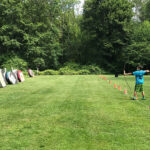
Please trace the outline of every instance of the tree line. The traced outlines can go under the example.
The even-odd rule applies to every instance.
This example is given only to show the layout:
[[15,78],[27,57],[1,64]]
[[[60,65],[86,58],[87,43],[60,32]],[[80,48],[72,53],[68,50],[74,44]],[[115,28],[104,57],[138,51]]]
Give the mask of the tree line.
[[77,15],[75,13],[75,6],[80,2],[77,0],[1,0],[0,5],[0,67],[2,68],[10,66],[18,67],[19,66],[23,68],[29,67],[33,69],[40,68],[40,70],[51,69],[58,69],[67,62],[74,62],[83,65],[89,65],[94,64],[110,72],[121,72],[123,68],[130,70],[134,69],[139,63],[148,69],[150,62],[150,13],[149,15],[150,8],[150,0],[86,0],[84,5],[83,14]]
[[133,70],[138,64],[142,65],[146,68],[148,68],[150,63],[150,14],[149,16],[150,8],[150,1],[148,0],[142,1],[144,0],[116,0],[118,1],[112,0],[87,0],[84,7],[83,20],[83,27],[85,30],[86,37],[85,42],[87,43],[84,52],[84,56],[88,59],[86,61],[93,60],[101,66],[108,70],[112,72],[121,72],[125,68],[129,70]]

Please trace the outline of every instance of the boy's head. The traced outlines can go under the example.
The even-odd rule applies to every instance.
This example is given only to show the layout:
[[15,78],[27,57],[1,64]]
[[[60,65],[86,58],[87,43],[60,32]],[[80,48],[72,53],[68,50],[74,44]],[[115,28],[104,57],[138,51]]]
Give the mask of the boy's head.
[[137,65],[137,71],[139,71],[143,69],[143,66],[139,65],[138,67]]

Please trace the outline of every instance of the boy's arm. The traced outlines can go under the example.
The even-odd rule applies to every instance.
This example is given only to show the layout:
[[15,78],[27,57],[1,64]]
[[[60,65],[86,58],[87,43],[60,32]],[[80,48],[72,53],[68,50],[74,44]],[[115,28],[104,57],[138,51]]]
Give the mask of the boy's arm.
[[144,70],[145,74],[148,74],[150,71],[150,70]]
[[126,73],[123,75],[134,75],[131,73]]
[[145,70],[148,74],[150,71],[150,70]]
[[126,73],[124,69],[124,76],[129,75],[133,75],[133,73]]

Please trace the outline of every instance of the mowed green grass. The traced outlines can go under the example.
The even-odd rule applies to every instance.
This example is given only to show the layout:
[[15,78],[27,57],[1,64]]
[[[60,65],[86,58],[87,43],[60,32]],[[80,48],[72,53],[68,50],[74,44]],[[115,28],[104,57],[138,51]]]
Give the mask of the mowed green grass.
[[[104,81],[97,75],[91,75],[87,76],[40,76],[33,78],[27,78],[25,82],[17,85],[10,85],[0,90],[0,150],[150,150],[150,111],[149,107],[150,103],[150,76],[145,76],[145,86],[146,101],[141,101],[141,95],[139,95],[139,100],[135,101],[131,101],[129,95],[125,96],[122,91],[113,88],[113,84],[121,85],[123,89],[127,87],[123,77],[115,78],[112,76],[105,76],[112,80],[112,85],[109,85],[108,81]],[[134,85],[134,77],[126,77],[133,91]]]

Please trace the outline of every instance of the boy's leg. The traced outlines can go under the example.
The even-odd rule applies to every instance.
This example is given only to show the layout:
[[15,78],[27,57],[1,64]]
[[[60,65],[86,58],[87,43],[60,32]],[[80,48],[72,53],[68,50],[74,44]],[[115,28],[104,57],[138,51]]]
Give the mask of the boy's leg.
[[143,98],[145,95],[144,90],[142,93]]
[[133,100],[136,100],[137,98],[137,93],[138,92],[134,91],[134,95]]
[[134,93],[133,100],[136,100],[137,99],[137,95],[138,85],[136,83]]
[[142,100],[145,100],[145,94],[143,88],[143,83],[141,86],[142,98]]
[[142,100],[145,100],[145,95],[143,90],[142,95]]

